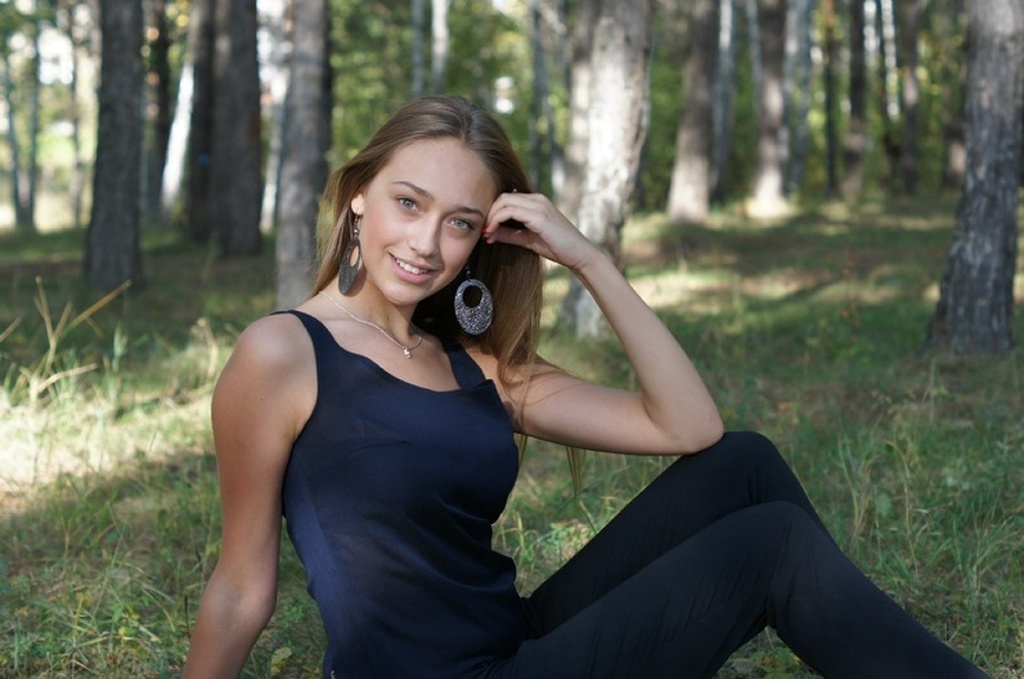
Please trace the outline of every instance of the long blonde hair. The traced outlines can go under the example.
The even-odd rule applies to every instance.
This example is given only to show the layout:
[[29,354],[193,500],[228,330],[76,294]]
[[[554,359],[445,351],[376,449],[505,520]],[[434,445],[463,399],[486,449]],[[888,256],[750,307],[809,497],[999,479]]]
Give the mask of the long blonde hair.
[[[321,220],[331,225],[319,242],[319,272],[314,285],[314,293],[324,289],[336,274],[344,249],[352,238],[355,218],[350,207],[353,197],[368,185],[399,149],[417,140],[451,138],[460,140],[478,155],[490,171],[500,192],[532,192],[530,182],[510,140],[495,117],[458,96],[430,96],[406,104],[382,125],[362,150],[331,175],[323,196],[322,211],[330,210],[330,219]],[[489,287],[494,303],[494,317],[490,328],[480,336],[471,337],[462,332],[454,317],[453,300],[458,279],[419,304],[413,319],[418,326],[439,337],[475,344],[498,360],[499,378],[506,387],[518,386],[517,375],[528,375],[530,371],[513,369],[530,365],[534,361],[538,342],[542,299],[543,269],[538,255],[524,248],[498,243],[489,245],[481,241],[470,256],[468,264],[473,276]]]

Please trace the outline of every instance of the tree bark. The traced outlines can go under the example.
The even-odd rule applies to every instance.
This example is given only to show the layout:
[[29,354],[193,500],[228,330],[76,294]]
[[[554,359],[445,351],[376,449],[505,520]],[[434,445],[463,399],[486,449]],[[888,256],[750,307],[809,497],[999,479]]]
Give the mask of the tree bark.
[[221,257],[257,254],[261,248],[260,216],[262,204],[262,148],[259,81],[256,40],[257,25],[256,0],[216,0],[215,22],[213,132],[210,172],[210,193],[212,197],[208,207],[211,223],[216,226]]
[[329,17],[326,0],[309,0],[294,3],[288,90],[285,99],[279,194],[280,198],[275,258],[277,271],[275,306],[280,309],[294,307],[306,299],[310,293],[315,255],[317,218],[319,211],[319,197],[327,181],[328,165],[326,158],[330,143],[330,73],[327,67],[328,51]]
[[811,85],[813,68],[812,57],[812,35],[814,7],[811,0],[794,0],[790,5],[791,26],[794,34],[789,42],[794,46],[790,58],[792,62],[791,91],[786,94],[787,122],[790,134],[785,190],[787,195],[798,189],[803,179],[811,136],[809,117],[813,95]]
[[592,61],[591,56],[599,0],[579,0],[572,39],[572,52],[569,91],[569,122],[568,137],[565,148],[564,176],[560,192],[556,197],[559,209],[572,219],[577,220],[586,179],[587,161],[587,152],[589,141],[589,111],[591,88]]
[[836,93],[836,70],[839,59],[837,34],[835,0],[823,0],[822,13],[824,53],[823,77],[825,129],[825,144],[827,179],[827,193],[834,196],[838,191],[838,172],[837,167],[838,145]]
[[850,39],[850,66],[849,99],[850,110],[844,150],[844,177],[842,185],[842,193],[847,200],[856,199],[860,194],[863,186],[865,157],[867,148],[866,92],[865,27],[865,0],[851,0],[849,33]]
[[915,195],[917,190],[918,176],[918,118],[920,98],[920,85],[917,71],[919,64],[918,38],[920,27],[920,9],[919,0],[905,0],[902,4],[903,11],[902,36],[900,43],[902,50],[902,95],[903,131],[900,152],[900,159],[904,190],[909,195]]
[[709,211],[713,92],[717,67],[719,28],[719,4],[717,0],[695,0],[691,9],[689,33],[690,37],[683,87],[684,93],[676,140],[675,157],[668,198],[667,213],[670,219],[702,224],[707,219]]
[[[601,247],[617,262],[620,257],[621,230],[629,214],[630,202],[648,122],[651,1],[605,0],[600,9],[593,36],[586,176],[585,190],[580,205],[577,225],[586,236]],[[577,279],[573,279],[561,319],[581,337],[593,337],[602,333],[605,326],[600,310],[591,296]]]
[[1024,7],[1016,0],[975,0],[968,4],[967,82],[965,116],[967,135],[967,173],[958,212],[954,241],[950,249],[946,271],[940,284],[940,296],[929,329],[927,347],[957,354],[1008,353],[1014,346],[1012,328],[1014,280],[1017,252],[1018,173],[1021,160],[1022,110],[1024,99]]
[[151,17],[151,29],[153,36],[149,42],[150,88],[151,104],[148,117],[151,127],[151,134],[145,190],[145,213],[149,220],[158,225],[164,225],[166,215],[163,211],[161,198],[164,170],[166,166],[171,123],[171,82],[170,51],[171,43],[167,18],[166,0],[152,0]]
[[758,97],[758,137],[757,160],[752,196],[747,205],[748,213],[756,217],[770,217],[785,213],[787,208],[784,192],[784,180],[783,162],[785,155],[781,135],[784,107],[782,73],[783,69],[786,21],[786,0],[761,0],[758,8],[762,81]]
[[444,91],[449,53],[449,33],[448,18],[449,0],[432,0],[431,31],[432,38],[431,83],[432,93],[439,94]]
[[425,11],[425,0],[411,0],[411,75],[411,95],[413,99],[421,97],[424,91],[425,73],[423,40]]
[[717,65],[713,95],[712,116],[712,147],[711,154],[712,162],[710,186],[710,200],[714,203],[721,203],[725,201],[727,190],[727,161],[730,153],[732,133],[734,123],[736,28],[736,0],[724,0],[720,5]]
[[109,291],[126,281],[139,279],[142,272],[139,238],[142,137],[140,106],[143,77],[141,54],[143,39],[143,13],[141,0],[101,0],[99,4],[101,39],[101,66],[99,92],[99,115],[91,218],[86,234],[84,274],[87,286]]
[[192,102],[189,128],[187,160],[187,184],[184,226],[185,232],[192,242],[205,243],[212,237],[214,226],[208,209],[211,201],[210,176],[212,158],[214,85],[213,72],[213,44],[215,32],[214,16],[215,0],[192,0],[189,19],[189,34],[188,39],[192,71]]

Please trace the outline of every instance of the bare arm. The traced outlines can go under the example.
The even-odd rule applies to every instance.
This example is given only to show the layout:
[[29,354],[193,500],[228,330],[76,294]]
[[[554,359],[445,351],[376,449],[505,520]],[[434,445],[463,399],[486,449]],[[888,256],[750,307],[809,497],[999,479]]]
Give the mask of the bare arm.
[[[590,291],[622,344],[638,378],[638,391],[615,389],[583,381],[551,366],[539,365],[524,395],[521,428],[529,435],[579,447],[620,452],[664,454],[697,452],[720,439],[724,427],[715,403],[685,351],[647,304],[641,299],[608,258],[561,215],[545,197],[538,195],[502,194],[492,207],[485,238],[524,246],[569,268]],[[511,218],[525,225],[527,229],[507,229],[496,225]]]
[[237,676],[275,608],[281,520],[281,482],[292,444],[311,410],[315,394],[315,374],[310,343],[295,318],[273,317],[259,321],[244,332],[236,349],[220,377],[213,396],[212,419],[218,466],[223,526],[221,555],[202,597],[185,672],[186,678]]

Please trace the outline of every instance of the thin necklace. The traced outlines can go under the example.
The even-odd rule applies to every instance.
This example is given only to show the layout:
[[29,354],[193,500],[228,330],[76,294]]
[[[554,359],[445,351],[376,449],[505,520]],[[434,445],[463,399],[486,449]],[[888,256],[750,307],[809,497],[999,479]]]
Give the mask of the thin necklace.
[[350,311],[325,290],[320,290],[321,294],[325,296],[332,304],[347,314],[352,320],[375,329],[386,337],[390,341],[402,350],[406,358],[412,358],[412,352],[423,342],[423,336],[419,333],[416,343],[410,346],[405,345],[400,342],[384,328],[368,320],[361,318]]

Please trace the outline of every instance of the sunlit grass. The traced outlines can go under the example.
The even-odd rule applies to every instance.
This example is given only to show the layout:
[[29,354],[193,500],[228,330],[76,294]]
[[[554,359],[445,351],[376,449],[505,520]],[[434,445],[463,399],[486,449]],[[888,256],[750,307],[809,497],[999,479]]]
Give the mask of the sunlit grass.
[[[705,227],[678,227],[655,215],[637,218],[626,233],[627,273],[695,359],[731,428],[763,430],[780,445],[843,547],[875,580],[937,633],[997,677],[1024,677],[1024,576],[1018,555],[1024,552],[1024,371],[1017,358],[952,360],[919,354],[952,232],[954,202],[932,201],[820,205],[766,228],[723,210]],[[272,309],[272,256],[221,262],[208,249],[184,245],[168,232],[146,234],[145,278],[60,335],[56,347],[48,333],[67,307],[72,319],[103,296],[79,285],[81,233],[58,232],[31,238],[0,234],[0,319],[0,541],[0,674],[15,676],[175,676],[179,673],[200,593],[219,552],[219,515],[208,411],[213,382],[242,327]],[[497,546],[517,557],[523,590],[534,587],[661,470],[668,461],[592,454],[586,460],[581,491],[575,497],[562,449],[531,441],[510,506],[494,531]],[[323,636],[294,552],[284,544],[278,611],[253,654],[245,676],[315,676]],[[632,370],[613,341],[578,341],[553,328],[568,278],[555,270],[546,293],[544,355],[579,374],[624,386],[633,384]],[[787,649],[767,633],[737,654],[720,676],[806,676]],[[1024,318],[1017,312],[1016,338],[1024,338]]]

